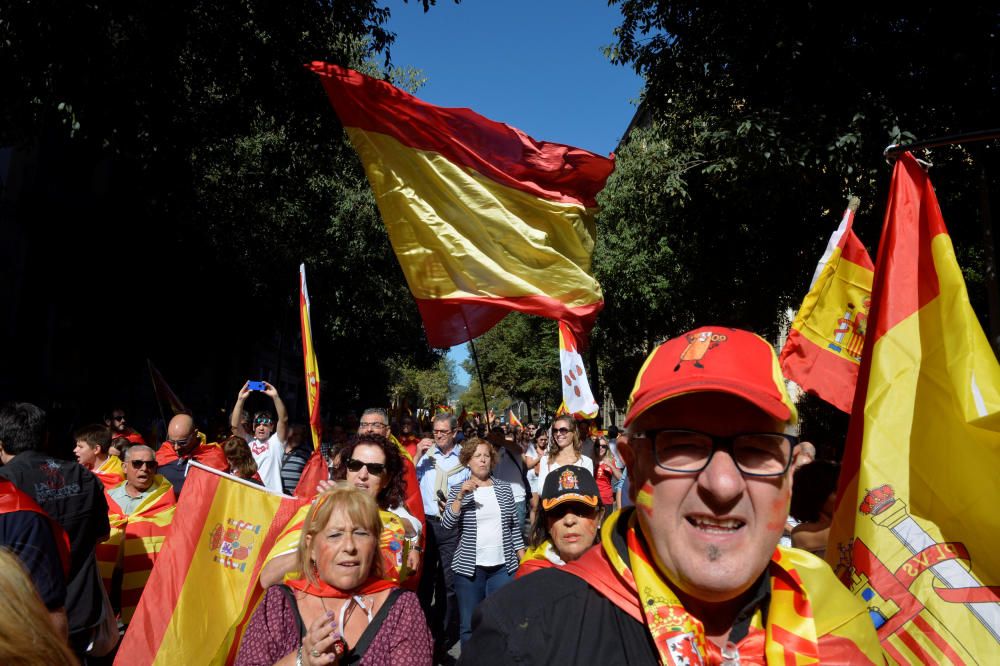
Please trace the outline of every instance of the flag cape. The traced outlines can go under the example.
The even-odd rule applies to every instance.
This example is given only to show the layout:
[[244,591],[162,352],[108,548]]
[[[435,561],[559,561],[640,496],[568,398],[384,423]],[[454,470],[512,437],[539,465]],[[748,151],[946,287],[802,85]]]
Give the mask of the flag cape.
[[133,666],[152,664],[221,664],[235,657],[240,633],[262,591],[257,583],[260,569],[278,534],[302,501],[268,491],[264,488],[193,462],[176,510],[183,519],[177,520],[153,570],[131,625],[118,651],[115,664]]
[[808,292],[799,309],[780,355],[780,362],[784,374],[805,390],[816,395],[845,412],[850,413],[867,325],[871,296],[873,266],[870,257],[852,229],[854,211],[852,206],[846,210],[840,225],[833,235],[818,265]]
[[176,507],[176,498],[171,483],[161,475],[155,475],[151,493],[128,516],[111,496],[106,494],[109,511],[110,534],[107,540],[97,545],[96,554],[98,568],[106,589],[111,595],[113,574],[120,561],[122,570],[121,594],[120,598],[121,620],[125,625],[130,623],[157,559],[169,534]]
[[311,326],[310,303],[306,281],[305,266],[303,262],[300,266],[300,311],[301,331],[307,393],[307,403],[313,446],[316,451],[320,448],[320,427],[321,427],[319,402],[320,398],[320,378],[318,370],[318,365],[312,339]]
[[565,321],[583,340],[603,305],[602,292],[590,269],[596,233],[596,197],[613,168],[613,160],[576,148],[532,139],[519,130],[464,109],[432,106],[382,81],[333,65],[314,61],[310,67],[319,77],[364,166],[393,247],[422,316],[430,346],[450,348],[484,333],[513,310]]
[[559,322],[559,330],[560,360],[562,376],[563,403],[568,413],[587,418],[592,418],[597,415],[599,408],[594,398],[589,385],[583,361],[578,349],[575,337],[569,327],[563,322]]
[[1000,468],[1000,368],[972,309],[958,263],[928,175],[908,152],[899,158],[895,166],[875,271],[869,332],[865,343],[827,556],[843,582],[868,605],[886,655],[896,663],[991,663],[1000,652],[1000,515],[1000,487],[995,479]]
[[109,455],[108,459],[98,468],[91,470],[94,474],[103,484],[105,490],[109,490],[122,483],[125,479],[121,460],[117,456]]
[[59,523],[52,519],[47,512],[38,505],[33,498],[19,489],[10,481],[0,478],[0,515],[7,513],[23,511],[33,512],[45,518],[51,528],[58,551],[64,574],[68,576],[71,567],[70,544],[68,535]]

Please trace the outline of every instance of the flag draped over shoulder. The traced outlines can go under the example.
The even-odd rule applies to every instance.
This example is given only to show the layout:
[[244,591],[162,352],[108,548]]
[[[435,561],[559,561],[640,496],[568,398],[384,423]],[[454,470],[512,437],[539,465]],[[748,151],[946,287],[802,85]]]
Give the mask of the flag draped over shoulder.
[[1000,652],[1000,490],[996,478],[1000,463],[1000,368],[969,303],[966,288],[930,180],[916,160],[908,152],[898,159],[895,167],[875,272],[870,320],[856,392],[827,557],[844,583],[867,603],[887,657],[898,663],[990,663]]
[[807,391],[813,393],[843,411],[850,413],[867,325],[871,296],[873,266],[867,251],[854,233],[852,227],[856,204],[856,198],[845,212],[839,227],[834,233],[818,265],[808,292],[797,314],[780,355],[780,363],[785,375]]
[[307,405],[314,449],[319,451],[321,440],[320,426],[321,427],[319,402],[320,398],[320,379],[317,360],[312,340],[310,306],[310,301],[307,288],[305,268],[304,262],[300,267],[300,311],[301,331],[307,393]]
[[436,107],[383,82],[334,65],[314,61],[310,67],[318,75],[365,168],[395,252],[423,318],[430,346],[451,347],[483,334],[512,310],[566,321],[579,338],[585,338],[603,304],[603,296],[590,268],[596,233],[596,197],[613,168],[613,160],[577,148],[535,140],[514,128],[485,118],[468,109]]
[[559,322],[560,361],[562,375],[563,407],[567,413],[586,418],[592,418],[598,414],[599,407],[594,399],[587,377],[582,358],[579,352],[576,341],[572,332],[565,322]]
[[262,592],[257,582],[264,559],[281,531],[302,502],[192,462],[176,512],[182,519],[175,521],[165,545],[160,553],[132,621],[117,654],[115,665],[141,666],[152,664],[222,664],[235,658],[240,634]]

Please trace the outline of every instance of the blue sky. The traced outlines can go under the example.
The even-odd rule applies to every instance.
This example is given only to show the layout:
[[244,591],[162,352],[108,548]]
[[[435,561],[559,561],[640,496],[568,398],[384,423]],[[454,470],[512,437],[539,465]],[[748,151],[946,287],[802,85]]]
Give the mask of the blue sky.
[[[635,112],[635,101],[642,90],[642,81],[631,69],[610,64],[601,51],[614,40],[612,31],[620,22],[617,8],[607,6],[606,0],[464,0],[458,6],[449,0],[440,0],[426,15],[419,0],[388,2],[392,15],[387,27],[398,35],[392,49],[393,64],[418,68],[427,82],[416,95],[435,105],[468,107],[485,116],[521,129],[534,138],[572,145],[605,155],[613,151]],[[451,349],[450,356],[459,362],[468,355],[465,345]],[[468,376],[459,369],[459,382],[469,384]]]

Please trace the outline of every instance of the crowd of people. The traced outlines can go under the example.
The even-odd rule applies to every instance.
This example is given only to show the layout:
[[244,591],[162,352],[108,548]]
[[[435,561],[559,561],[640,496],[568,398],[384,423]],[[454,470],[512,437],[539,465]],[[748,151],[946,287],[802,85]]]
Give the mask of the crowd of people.
[[13,611],[33,640],[0,638],[0,663],[110,663],[169,534],[192,460],[276,492],[312,499],[286,525],[261,569],[262,602],[254,609],[236,653],[236,664],[329,664],[532,663],[737,664],[806,657],[825,663],[880,662],[879,643],[867,612],[811,551],[822,554],[837,473],[836,464],[815,459],[815,449],[798,439],[796,409],[774,371],[774,351],[760,337],[728,329],[725,342],[694,363],[686,362],[684,335],[659,346],[640,370],[623,426],[605,429],[567,415],[522,426],[440,412],[423,424],[407,415],[392,424],[386,409],[367,408],[352,426],[337,423],[324,430],[319,478],[305,477],[313,453],[308,428],[293,424],[276,389],[266,382],[257,390],[272,407],[248,413],[253,392],[250,381],[238,391],[227,428],[205,435],[189,413],[171,418],[163,442],[149,442],[128,424],[124,409],[111,410],[104,422],[81,426],[64,448],[76,461],[46,455],[46,413],[27,402],[0,407],[0,585],[20,607]]

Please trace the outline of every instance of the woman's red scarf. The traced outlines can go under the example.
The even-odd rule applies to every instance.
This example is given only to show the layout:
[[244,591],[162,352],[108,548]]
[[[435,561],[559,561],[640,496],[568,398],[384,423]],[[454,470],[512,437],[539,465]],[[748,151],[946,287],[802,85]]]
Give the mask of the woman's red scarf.
[[326,598],[346,599],[358,595],[364,596],[395,588],[399,586],[397,582],[369,576],[359,587],[349,591],[342,591],[328,584],[320,579],[317,584],[310,583],[305,577],[286,581],[285,585],[310,595]]

